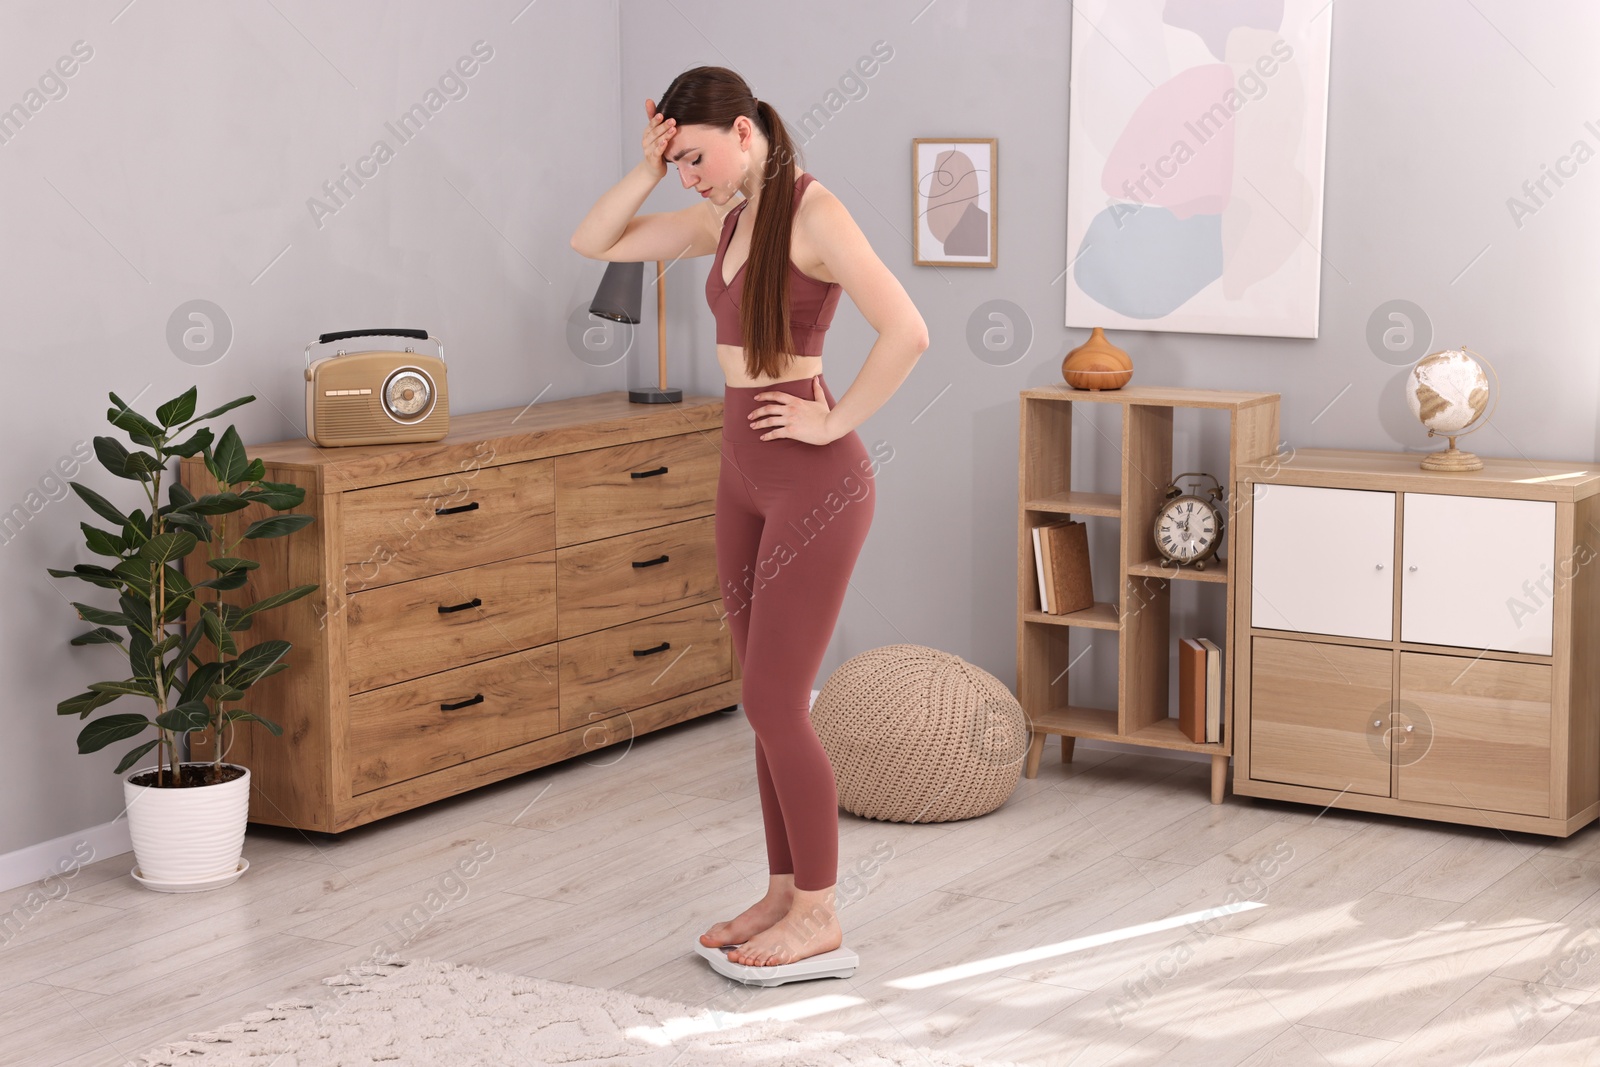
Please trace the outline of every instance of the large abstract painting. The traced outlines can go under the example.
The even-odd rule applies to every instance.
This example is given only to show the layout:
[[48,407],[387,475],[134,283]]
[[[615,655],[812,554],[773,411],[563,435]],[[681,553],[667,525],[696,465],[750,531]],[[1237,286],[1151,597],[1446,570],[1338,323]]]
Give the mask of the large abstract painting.
[[1067,326],[1302,337],[1317,336],[1330,32],[1333,3],[1324,0],[1077,0],[1073,4],[1069,109]]

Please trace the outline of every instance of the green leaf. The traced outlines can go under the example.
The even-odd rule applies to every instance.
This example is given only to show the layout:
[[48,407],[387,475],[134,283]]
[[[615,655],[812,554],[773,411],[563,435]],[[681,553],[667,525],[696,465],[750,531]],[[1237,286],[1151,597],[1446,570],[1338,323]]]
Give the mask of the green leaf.
[[153,685],[136,677],[121,681],[101,682],[90,683],[88,688],[94,692],[120,696],[128,695],[144,697],[154,700],[156,695]]
[[182,662],[189,660],[193,654],[196,647],[204,634],[203,626],[198,625],[188,626],[179,650],[177,661]]
[[123,640],[121,634],[106,627],[97,627],[97,628],[72,639],[69,643],[73,645],[114,644],[123,645]]
[[146,452],[128,452],[124,465],[129,477],[135,477],[145,481],[150,480],[150,476],[165,473],[165,465],[158,457]]
[[144,634],[136,632],[130,635],[128,650],[130,665],[135,679],[149,688],[151,692],[155,692],[153,656],[150,638]]
[[257,398],[253,395],[248,395],[231,401],[200,416],[196,421],[205,421],[216,417],[234,408],[253,401]]
[[218,493],[209,493],[199,497],[195,502],[180,509],[186,513],[200,515],[219,515],[241,510],[250,506],[250,501],[241,494],[229,491]]
[[83,501],[99,516],[120,526],[127,523],[127,517],[104,497],[95,491],[77,482],[69,482],[70,486]]
[[156,417],[163,428],[168,429],[178,424],[185,422],[193,416],[196,406],[197,386],[192,386],[184,394],[160,406],[157,410]]
[[163,428],[133,410],[112,393],[111,397],[116,406],[108,409],[107,418],[111,423],[129,434],[136,443],[157,448],[164,435]]
[[51,576],[77,578],[103,588],[120,589],[123,583],[122,579],[112,570],[98,565],[78,564],[70,571],[51,568],[46,569]]
[[232,710],[225,713],[225,719],[230,722],[239,721],[260,723],[275,736],[282,736],[283,731],[281,726],[274,722],[251,712],[240,710]]
[[187,556],[196,546],[197,540],[192,534],[180,531],[158,534],[139,549],[139,556],[157,565]]
[[210,723],[209,707],[203,701],[192,701],[181,704],[157,717],[154,722],[162,728],[177,733],[185,733],[206,728]]
[[261,502],[276,510],[286,510],[300,505],[304,500],[306,493],[303,487],[290,483],[260,482],[260,488],[248,490],[239,495],[250,502]]
[[93,526],[86,522],[80,522],[80,528],[84,535],[86,545],[94,554],[121,559],[127,547],[121,535]]
[[147,560],[136,554],[125,559],[112,568],[112,572],[120,579],[121,584],[125,584],[132,593],[142,599],[148,598],[155,567]]
[[229,656],[237,654],[237,647],[224,621],[219,616],[213,605],[207,604],[204,608],[201,624],[207,637],[217,649],[220,655]]
[[129,454],[125,446],[113,437],[97,436],[92,439],[97,459],[106,470],[117,477],[136,480],[147,480],[143,475],[129,471],[127,463]]
[[137,509],[129,514],[129,524],[125,527],[124,536],[130,545],[141,545],[153,535],[150,521],[142,509]]
[[211,579],[204,579],[195,583],[195,588],[204,588],[225,591],[241,587],[247,583],[249,579],[247,572],[241,570]]
[[152,634],[153,630],[149,603],[145,598],[132,596],[125,594],[118,599],[122,614],[131,621],[128,625],[147,635]]
[[163,570],[165,586],[169,597],[187,597],[193,586],[185,573],[179,567],[168,564]]
[[220,662],[210,661],[191,671],[178,698],[180,704],[196,701],[208,696],[211,688],[222,674],[223,666]]
[[315,519],[313,515],[294,514],[268,517],[251,523],[242,536],[252,539],[281,537],[299,530],[311,524]]
[[197,599],[189,593],[179,593],[177,594],[169,594],[167,609],[163,622],[169,625],[183,620],[188,613],[189,606]]
[[246,649],[233,661],[225,665],[223,679],[226,684],[239,688],[247,688],[257,680],[263,672],[282,659],[292,646],[290,642],[283,640],[271,640],[261,642]]
[[281,660],[259,673],[252,681],[252,685],[258,683],[264,679],[280,672],[288,669],[289,665],[286,661]]
[[250,464],[235,426],[230,425],[222,434],[213,453],[214,468],[213,473],[220,486],[231,486],[244,480]]
[[102,625],[130,627],[134,625],[133,621],[123,614],[76,602],[70,602],[72,606],[78,610],[80,618],[86,621]]
[[121,774],[132,768],[146,753],[159,744],[162,739],[158,738],[145,743],[129,751],[118,764],[114,770],[115,774]]
[[90,691],[63,700],[57,704],[57,715],[78,715],[85,719],[92,711],[119,698],[120,694]]
[[256,569],[260,567],[260,561],[238,557],[216,557],[206,561],[207,565],[221,573],[240,572]]
[[175,510],[167,513],[164,518],[171,532],[184,531],[196,538],[197,542],[210,542],[212,538],[212,531],[207,521],[202,517]]
[[152,724],[144,714],[126,713],[106,716],[87,724],[77,738],[78,750],[81,754],[91,753],[117,741],[139,734]]
[[166,449],[169,455],[191,457],[209,447],[213,441],[214,435],[210,428],[202,427],[189,438],[181,443],[169,444]]
[[299,586],[288,590],[271,595],[245,608],[243,614],[246,618],[259,612],[270,609],[303,597],[316,590],[318,586],[314,583]]

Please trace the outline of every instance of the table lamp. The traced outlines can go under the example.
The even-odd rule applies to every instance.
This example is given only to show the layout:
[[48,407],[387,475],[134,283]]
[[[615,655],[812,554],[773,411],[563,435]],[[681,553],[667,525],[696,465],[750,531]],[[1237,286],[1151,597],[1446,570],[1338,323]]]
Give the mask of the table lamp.
[[[643,262],[609,262],[590,309],[591,314],[613,321],[639,324],[641,311]],[[667,387],[665,324],[664,264],[657,260],[658,360],[658,387],[629,388],[629,402],[634,403],[678,403],[682,401],[682,389]]]

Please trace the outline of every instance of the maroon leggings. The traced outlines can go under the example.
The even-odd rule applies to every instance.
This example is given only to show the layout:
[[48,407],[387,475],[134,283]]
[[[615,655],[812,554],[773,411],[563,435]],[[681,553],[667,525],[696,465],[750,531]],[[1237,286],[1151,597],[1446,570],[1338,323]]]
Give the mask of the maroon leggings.
[[[838,798],[833,769],[810,720],[810,693],[843,603],[849,579],[874,515],[875,497],[871,466],[859,435],[853,431],[823,446],[784,437],[760,439],[772,426],[752,427],[749,412],[765,404],[756,394],[780,391],[811,399],[811,377],[756,387],[726,386],[721,467],[715,509],[715,532],[718,578],[742,674],[742,704],[756,737],[756,763],[770,873],[793,874],[796,889],[821,891],[837,880]],[[831,409],[836,402],[824,379],[821,387]]]

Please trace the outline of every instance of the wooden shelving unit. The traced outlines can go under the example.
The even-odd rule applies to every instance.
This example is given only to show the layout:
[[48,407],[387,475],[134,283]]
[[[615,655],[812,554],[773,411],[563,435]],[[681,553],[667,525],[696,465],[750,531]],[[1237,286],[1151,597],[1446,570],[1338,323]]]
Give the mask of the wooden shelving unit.
[[[1235,591],[1227,559],[1210,561],[1203,572],[1162,562],[1150,541],[1150,530],[1173,474],[1173,412],[1180,407],[1225,410],[1229,419],[1229,453],[1226,486],[1229,509],[1236,508],[1239,466],[1275,453],[1279,429],[1278,394],[1137,386],[1108,391],[1080,391],[1063,384],[1020,392],[1017,694],[1034,731],[1025,774],[1035,778],[1046,736],[1060,734],[1063,761],[1070,761],[1078,737],[1205,753],[1212,757],[1211,800],[1221,803],[1232,749],[1233,658],[1224,647],[1224,732],[1220,743],[1196,744],[1181,733],[1169,707],[1170,588],[1175,579],[1220,584],[1226,588],[1225,635],[1234,633]],[[1041,613],[1030,527],[1062,515],[1119,519],[1118,601],[1063,615]],[[1122,405],[1120,491],[1116,494],[1073,490],[1071,483],[1072,411],[1077,402]],[[1118,633],[1117,705],[1110,709],[1075,706],[1068,701],[1068,636],[1073,626]],[[1221,551],[1231,552],[1226,530]]]

